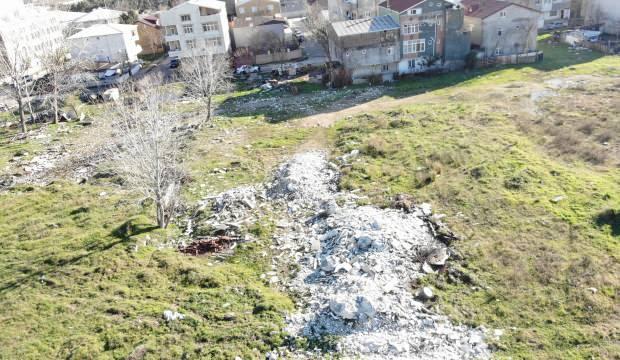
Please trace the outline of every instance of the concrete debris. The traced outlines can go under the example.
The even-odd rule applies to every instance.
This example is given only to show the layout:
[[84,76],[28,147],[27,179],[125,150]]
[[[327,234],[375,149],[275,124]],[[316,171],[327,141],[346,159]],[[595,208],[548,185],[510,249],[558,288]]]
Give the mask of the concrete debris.
[[416,298],[417,298],[424,301],[433,299],[434,295],[431,288],[427,287],[425,287],[418,289],[416,292]]
[[431,251],[429,255],[427,257],[426,262],[431,265],[443,266],[446,262],[450,256],[450,255],[447,248],[443,247],[441,248],[437,248]]
[[[265,281],[301,295],[298,311],[288,316],[286,329],[291,335],[312,338],[332,335],[338,338],[337,350],[345,358],[386,359],[459,359],[488,358],[490,354],[482,330],[453,324],[444,316],[436,315],[425,309],[425,302],[434,296],[430,288],[423,288],[419,294],[411,290],[413,283],[437,266],[445,264],[450,254],[445,243],[439,240],[438,234],[450,235],[449,229],[436,218],[431,223],[432,212],[429,204],[415,206],[412,201],[406,209],[384,209],[357,205],[358,196],[353,193],[339,192],[337,186],[339,174],[337,167],[329,164],[325,152],[312,151],[296,155],[277,169],[272,180],[263,187],[259,186],[234,189],[205,200],[203,206],[213,205],[214,213],[205,221],[222,223],[255,221],[263,206],[282,215],[275,230],[272,269],[283,268],[295,264],[296,270],[291,278],[278,278],[275,272],[260,275]],[[295,350],[293,358],[316,358],[316,354]],[[266,358],[275,358],[279,353],[274,349]]]
[[175,311],[169,310],[165,310],[163,313],[163,315],[164,319],[168,322],[170,322],[178,320],[183,320],[185,317],[186,316],[182,314]]

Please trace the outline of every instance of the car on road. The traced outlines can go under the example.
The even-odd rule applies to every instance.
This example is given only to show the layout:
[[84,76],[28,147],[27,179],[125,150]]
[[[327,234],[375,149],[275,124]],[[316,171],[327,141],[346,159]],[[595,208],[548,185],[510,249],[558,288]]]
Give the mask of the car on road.
[[171,59],[169,66],[171,69],[178,68],[180,64],[180,60],[175,58],[173,59]]
[[241,65],[235,70],[235,74],[243,74],[256,73],[260,72],[260,66],[252,65]]

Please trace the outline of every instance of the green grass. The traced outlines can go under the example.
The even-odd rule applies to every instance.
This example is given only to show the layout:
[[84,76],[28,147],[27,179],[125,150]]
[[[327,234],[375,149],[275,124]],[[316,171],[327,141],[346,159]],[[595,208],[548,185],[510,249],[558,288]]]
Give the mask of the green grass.
[[[415,105],[392,111],[367,115],[340,122],[333,131],[337,139],[337,155],[360,148],[363,156],[343,175],[342,186],[347,189],[362,189],[372,203],[387,205],[396,193],[411,193],[418,202],[431,202],[437,213],[447,213],[447,223],[465,238],[454,246],[466,258],[455,265],[473,280],[468,283],[441,274],[426,280],[438,290],[439,300],[436,306],[456,320],[473,325],[505,329],[506,335],[496,344],[499,358],[612,358],[619,350],[617,339],[618,324],[614,317],[618,310],[617,294],[620,289],[618,260],[619,249],[617,227],[609,215],[607,222],[599,220],[606,209],[620,209],[620,170],[616,168],[601,170],[580,162],[567,163],[546,153],[538,144],[538,140],[520,131],[516,123],[489,100],[486,104],[452,101],[450,105]],[[560,194],[566,198],[558,203],[550,201]],[[598,289],[594,295],[588,288]]]
[[[42,358],[99,359],[124,359],[134,352],[146,351],[146,358],[260,358],[262,353],[281,343],[282,310],[291,308],[291,301],[270,289],[258,277],[269,265],[268,231],[256,242],[241,246],[233,257],[223,262],[207,257],[185,256],[171,249],[157,247],[178,234],[174,226],[167,231],[154,229],[150,207],[142,209],[132,196],[107,185],[76,185],[58,183],[42,188],[17,188],[0,196],[0,237],[2,241],[0,275],[0,297],[3,325],[0,331],[0,358],[38,359]],[[177,310],[186,315],[186,320],[166,324],[161,315],[165,309]],[[225,320],[223,315],[233,311],[236,318],[232,321]],[[109,192],[109,196],[99,196],[102,191]]]

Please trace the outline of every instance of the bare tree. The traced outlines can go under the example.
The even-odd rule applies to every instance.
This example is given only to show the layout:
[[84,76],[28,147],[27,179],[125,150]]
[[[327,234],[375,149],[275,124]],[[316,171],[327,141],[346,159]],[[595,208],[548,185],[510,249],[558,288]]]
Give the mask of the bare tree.
[[51,105],[54,116],[54,123],[58,122],[60,104],[69,92],[76,90],[81,82],[80,72],[83,70],[84,62],[70,59],[69,54],[69,50],[66,46],[61,46],[51,50],[43,55],[42,60],[44,70],[47,74],[41,86],[45,92],[45,100]]
[[30,82],[28,78],[31,61],[25,49],[17,43],[14,48],[8,49],[4,46],[0,46],[0,81],[6,81],[8,85],[1,88],[17,103],[20,120],[21,133],[26,133],[26,120],[23,108],[27,105],[30,92]]
[[330,64],[332,61],[330,50],[330,23],[323,13],[318,1],[313,2],[315,3],[310,4],[306,2],[306,12],[305,25],[310,33],[312,38],[319,44],[324,51]]
[[106,115],[113,118],[118,135],[119,143],[111,149],[118,172],[125,176],[129,185],[132,189],[141,193],[145,198],[153,200],[156,208],[156,215],[157,223],[160,228],[166,228],[170,221],[178,204],[180,186],[183,175],[181,168],[179,155],[181,142],[175,129],[178,118],[175,112],[169,108],[170,104],[166,93],[154,83],[144,88],[142,92],[130,93],[127,98],[112,105]]
[[207,46],[203,53],[196,52],[189,57],[183,59],[181,70],[181,75],[184,81],[189,94],[203,102],[207,113],[205,120],[200,122],[200,126],[205,123],[210,121],[212,117],[213,99],[214,95],[229,90],[232,85],[231,81],[232,77],[228,58],[223,55],[216,54],[212,46]]

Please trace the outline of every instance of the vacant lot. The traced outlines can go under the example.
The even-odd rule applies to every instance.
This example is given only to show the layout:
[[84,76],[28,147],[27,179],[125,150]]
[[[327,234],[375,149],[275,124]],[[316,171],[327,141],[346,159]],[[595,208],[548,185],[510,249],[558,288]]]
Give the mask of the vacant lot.
[[[417,78],[379,89],[350,89],[345,93],[323,93],[319,99],[309,100],[301,113],[294,112],[295,97],[289,94],[259,95],[248,92],[224,105],[216,122],[196,135],[187,150],[188,181],[184,188],[185,203],[190,209],[197,200],[231,187],[263,181],[277,163],[290,154],[306,149],[327,148],[335,156],[359,148],[360,159],[344,170],[341,187],[360,190],[366,201],[386,206],[397,193],[409,193],[418,201],[428,201],[463,238],[454,245],[463,258],[453,263],[454,271],[425,279],[439,293],[434,309],[450,314],[455,320],[505,331],[495,344],[500,358],[612,358],[620,352],[618,334],[619,247],[620,173],[618,166],[618,84],[620,80],[620,59],[591,53],[575,54],[560,46],[543,45],[547,58],[542,64],[443,75],[435,78]],[[269,215],[244,229],[258,240],[239,247],[231,258],[183,256],[171,246],[182,231],[177,225],[164,232],[153,227],[151,206],[123,188],[121,179],[102,177],[79,185],[60,177],[43,186],[20,185],[0,193],[0,300],[3,325],[0,331],[0,358],[224,358],[264,358],[265,352],[284,343],[283,314],[294,306],[290,298],[268,285],[260,276],[271,269],[271,235],[275,226]],[[0,159],[3,169],[22,148],[32,157],[55,143],[77,144],[87,129],[75,128],[68,134],[50,125],[49,140],[25,139],[13,146],[14,133],[4,132]],[[182,312],[188,320],[167,323],[161,314],[167,309]],[[261,105],[253,114],[251,107],[227,108],[239,100]],[[287,107],[281,116],[272,104],[285,96]],[[301,98],[309,99],[316,90],[311,90]],[[187,113],[197,109],[189,103]]]

